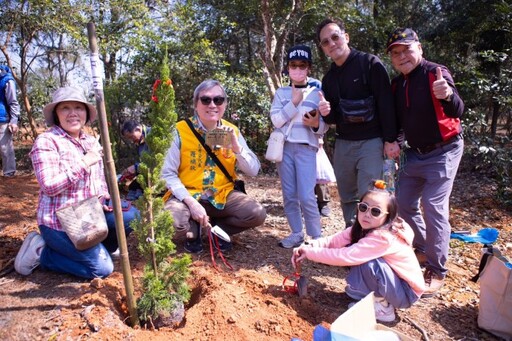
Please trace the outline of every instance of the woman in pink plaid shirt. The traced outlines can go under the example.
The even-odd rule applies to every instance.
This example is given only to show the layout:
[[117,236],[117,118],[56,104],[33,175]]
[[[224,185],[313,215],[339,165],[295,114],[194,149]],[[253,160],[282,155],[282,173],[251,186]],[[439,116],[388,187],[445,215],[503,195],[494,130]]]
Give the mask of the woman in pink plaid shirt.
[[[115,252],[118,246],[116,237],[114,216],[111,208],[103,206],[109,230],[108,236],[103,242],[83,251],[76,249],[59,222],[56,213],[58,209],[75,204],[93,196],[110,199],[105,179],[101,145],[95,137],[87,134],[83,129],[86,123],[94,121],[97,116],[96,108],[87,101],[82,90],[71,87],[64,87],[56,90],[51,103],[43,108],[46,122],[50,129],[37,138],[30,154],[37,179],[40,185],[39,200],[37,217],[40,233],[32,232],[27,236],[15,260],[15,269],[19,274],[28,275],[40,264],[42,268],[85,278],[106,277],[113,272],[113,263],[109,253]],[[126,234],[130,233],[129,223],[139,212],[133,207],[123,213]]]

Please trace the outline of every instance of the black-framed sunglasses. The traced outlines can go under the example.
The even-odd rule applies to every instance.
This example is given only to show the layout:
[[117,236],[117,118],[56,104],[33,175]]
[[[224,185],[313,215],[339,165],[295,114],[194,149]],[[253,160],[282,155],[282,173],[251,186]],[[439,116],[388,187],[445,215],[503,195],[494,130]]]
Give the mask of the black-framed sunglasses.
[[362,202],[360,203],[357,204],[357,205],[359,212],[364,213],[365,213],[369,210],[372,217],[377,218],[384,214],[388,214],[390,212],[383,211],[378,207],[374,206],[370,206],[366,203]]
[[221,96],[210,97],[206,96],[202,96],[201,95],[200,100],[203,105],[211,105],[209,104],[213,101],[214,104],[218,106],[222,105],[224,102],[226,98]]
[[326,47],[329,45],[330,41],[335,42],[336,42],[341,39],[341,35],[344,33],[339,32],[341,33],[336,33],[332,34],[330,38],[326,38],[321,41],[320,44],[321,46]]

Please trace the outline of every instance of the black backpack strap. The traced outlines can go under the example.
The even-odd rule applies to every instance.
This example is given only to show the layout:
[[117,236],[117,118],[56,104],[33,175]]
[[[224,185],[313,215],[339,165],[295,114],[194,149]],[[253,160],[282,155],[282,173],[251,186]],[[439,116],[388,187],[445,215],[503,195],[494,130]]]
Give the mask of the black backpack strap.
[[228,179],[230,182],[234,182],[233,178],[230,175],[222,163],[218,158],[213,152],[209,146],[205,143],[205,141],[201,135],[197,132],[189,118],[186,118],[185,120],[187,124],[196,137],[208,154],[224,174]]

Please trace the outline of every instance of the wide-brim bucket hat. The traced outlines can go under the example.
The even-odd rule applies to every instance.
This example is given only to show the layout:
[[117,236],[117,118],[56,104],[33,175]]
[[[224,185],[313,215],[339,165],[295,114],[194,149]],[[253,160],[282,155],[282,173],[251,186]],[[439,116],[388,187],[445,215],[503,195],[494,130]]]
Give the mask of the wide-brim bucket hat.
[[52,96],[52,102],[44,107],[43,111],[47,125],[50,126],[54,125],[54,115],[53,113],[56,106],[60,103],[66,101],[75,101],[83,103],[88,109],[89,113],[89,117],[88,122],[94,122],[97,117],[97,113],[96,109],[92,104],[88,102],[83,92],[83,90],[75,87],[61,87],[54,92]]

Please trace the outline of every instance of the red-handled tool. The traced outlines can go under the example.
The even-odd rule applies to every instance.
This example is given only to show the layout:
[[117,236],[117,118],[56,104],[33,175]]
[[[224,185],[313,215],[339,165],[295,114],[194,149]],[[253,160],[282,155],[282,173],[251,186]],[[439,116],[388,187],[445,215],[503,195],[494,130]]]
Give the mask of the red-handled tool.
[[284,291],[295,294],[298,294],[299,297],[303,297],[307,295],[307,287],[308,283],[307,278],[301,275],[301,264],[296,262],[295,272],[291,275],[285,277],[282,286]]

